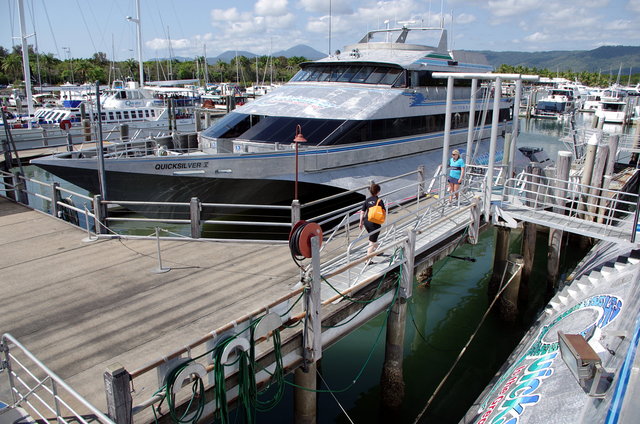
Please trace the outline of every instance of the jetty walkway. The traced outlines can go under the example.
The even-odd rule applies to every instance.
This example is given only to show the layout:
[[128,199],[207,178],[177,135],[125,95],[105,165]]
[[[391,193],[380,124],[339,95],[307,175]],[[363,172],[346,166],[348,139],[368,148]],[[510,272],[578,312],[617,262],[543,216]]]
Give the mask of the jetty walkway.
[[[287,245],[272,245],[266,250],[263,245],[169,241],[162,240],[162,264],[172,272],[156,273],[158,266],[156,240],[101,240],[89,243],[82,242],[87,233],[74,226],[0,197],[0,265],[3,294],[0,328],[15,337],[44,363],[93,404],[104,411],[105,397],[102,374],[109,365],[117,361],[133,369],[162,354],[187,343],[260,306],[287,294],[299,279],[299,270],[291,260]],[[141,394],[154,389],[137,386],[136,391]],[[2,401],[12,401],[9,393],[2,393]]]

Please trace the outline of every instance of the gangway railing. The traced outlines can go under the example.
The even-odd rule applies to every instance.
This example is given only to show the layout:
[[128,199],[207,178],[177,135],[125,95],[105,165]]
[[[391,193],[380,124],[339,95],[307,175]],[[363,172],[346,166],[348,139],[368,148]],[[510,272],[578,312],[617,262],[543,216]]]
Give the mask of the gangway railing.
[[92,423],[115,424],[110,418],[80,395],[60,377],[48,368],[11,335],[7,333],[0,340],[0,351],[4,359],[0,363],[0,371],[7,371],[12,397],[12,403],[9,407],[21,407],[33,417],[37,417],[39,422],[50,424],[71,423],[80,423],[87,424]]
[[635,243],[640,198],[638,194],[616,190],[527,173],[523,173],[517,178],[508,179],[503,188],[502,200],[499,204],[500,209],[517,218],[530,221],[596,238],[631,243]]

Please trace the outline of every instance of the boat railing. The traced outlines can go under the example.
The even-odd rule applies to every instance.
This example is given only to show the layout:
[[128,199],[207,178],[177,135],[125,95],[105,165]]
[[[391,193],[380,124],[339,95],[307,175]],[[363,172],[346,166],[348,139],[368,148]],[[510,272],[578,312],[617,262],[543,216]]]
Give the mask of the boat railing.
[[[0,351],[4,359],[0,362],[0,371],[6,371],[12,396],[12,402],[10,406],[16,408],[21,407],[32,417],[36,417],[37,422],[48,423],[65,423],[74,422],[86,424],[92,423],[115,424],[111,419],[85,399],[60,377],[46,366],[42,362],[11,335],[5,332],[0,341]],[[26,417],[20,422],[28,422]]]
[[633,193],[596,186],[582,184],[575,181],[567,181],[555,178],[526,173],[522,173],[520,179],[514,178],[508,179],[503,187],[503,199],[509,208],[525,208],[532,211],[542,211],[555,214],[574,219],[577,224],[582,220],[599,224],[604,231],[616,228],[624,234],[623,238],[628,241],[635,242],[636,226],[626,228],[631,220],[638,220],[640,194]]

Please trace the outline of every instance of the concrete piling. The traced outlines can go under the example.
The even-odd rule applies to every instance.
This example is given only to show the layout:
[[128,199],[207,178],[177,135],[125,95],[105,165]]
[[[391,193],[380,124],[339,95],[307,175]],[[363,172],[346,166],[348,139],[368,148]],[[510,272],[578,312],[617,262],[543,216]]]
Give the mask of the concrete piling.
[[317,363],[309,363],[306,372],[300,367],[295,370],[294,375],[294,382],[295,386],[294,393],[294,422],[297,424],[315,424],[317,419],[317,404],[316,393],[317,381],[316,379]]
[[405,389],[405,385],[403,377],[403,350],[405,334],[406,310],[407,304],[405,299],[399,299],[392,307],[387,320],[387,326],[385,352],[385,356],[381,378],[381,400],[384,407],[391,409],[396,409],[401,406],[404,398]]

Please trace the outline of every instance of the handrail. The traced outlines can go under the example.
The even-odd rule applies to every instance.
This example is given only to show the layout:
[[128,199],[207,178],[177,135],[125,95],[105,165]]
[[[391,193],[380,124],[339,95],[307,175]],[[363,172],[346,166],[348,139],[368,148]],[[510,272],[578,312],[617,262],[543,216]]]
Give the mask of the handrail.
[[[9,333],[5,333],[2,337],[2,345],[4,345],[5,358],[9,366],[16,363],[15,357],[11,354],[9,344],[10,343],[16,347],[31,361],[46,374],[48,378],[55,382],[55,384],[61,387],[77,401],[81,404],[97,417],[101,423],[108,424],[115,424],[112,420],[97,408],[90,403],[79,394],[61,378],[44,364]],[[66,408],[70,410],[80,422],[88,422],[83,419],[83,415],[77,413],[63,400],[56,389],[52,394],[55,400],[64,402]],[[19,404],[24,401],[26,402],[29,395],[33,393],[37,387],[30,390],[26,396],[23,396],[13,383],[13,378],[9,378],[12,382],[11,387],[12,393],[20,395],[20,400],[15,403]],[[15,377],[18,375],[13,368],[9,368],[11,373],[11,377]],[[57,419],[65,419],[59,415],[56,408]],[[44,380],[37,384],[42,385]],[[26,370],[23,365],[18,363],[23,368]],[[43,402],[49,409],[48,404]],[[32,379],[36,377],[31,374]],[[43,399],[38,398],[42,403]],[[49,420],[42,418],[47,422]]]

